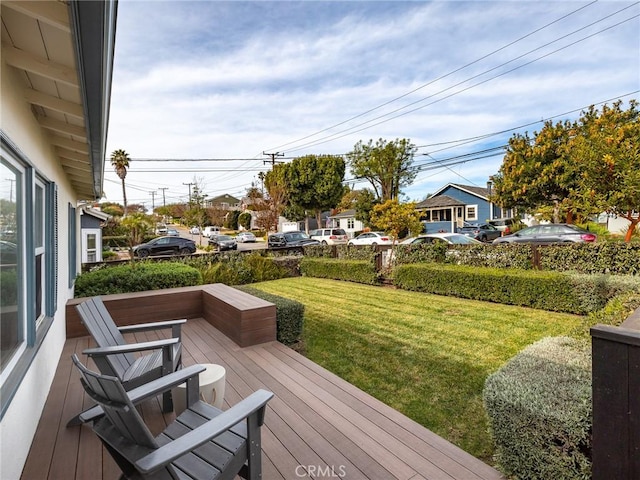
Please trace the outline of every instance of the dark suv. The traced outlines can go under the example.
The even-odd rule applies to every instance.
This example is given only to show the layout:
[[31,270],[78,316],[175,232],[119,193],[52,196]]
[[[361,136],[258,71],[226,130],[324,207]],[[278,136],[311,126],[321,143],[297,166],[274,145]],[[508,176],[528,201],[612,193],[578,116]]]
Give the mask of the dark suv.
[[289,232],[279,233],[272,234],[268,236],[268,248],[281,248],[302,247],[312,245],[318,245],[321,243],[316,240],[310,238],[305,232],[299,231],[293,231]]
[[180,237],[166,236],[158,237],[146,243],[133,247],[134,255],[139,257],[143,257],[159,255],[173,255],[177,254],[184,255],[189,255],[196,252],[195,242],[192,240]]

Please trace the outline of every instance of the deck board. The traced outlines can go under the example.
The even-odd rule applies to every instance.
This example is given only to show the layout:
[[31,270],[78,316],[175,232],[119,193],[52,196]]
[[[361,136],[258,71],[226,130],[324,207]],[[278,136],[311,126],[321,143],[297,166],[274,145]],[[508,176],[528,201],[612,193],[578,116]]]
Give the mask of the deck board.
[[[268,405],[262,436],[263,452],[263,475],[264,479],[325,478],[332,473],[335,478],[363,479],[438,480],[464,479],[489,480],[503,478],[497,471],[335,375],[276,341],[242,349],[203,319],[189,320],[183,328],[183,363],[188,366],[197,363],[217,363],[226,367],[225,409],[259,388],[265,388],[276,394]],[[89,426],[66,428],[66,422],[81,410],[91,405],[80,385],[78,373],[73,370],[70,355],[75,352],[86,362],[81,352],[91,344],[87,336],[67,340],[22,476],[24,480],[39,479],[56,480],[60,478],[80,480],[91,479],[115,480],[120,476],[117,466],[102,447]],[[163,415],[159,398],[143,403],[139,409],[152,432],[157,433],[174,418],[172,413]],[[143,332],[131,336],[136,342],[160,338],[155,332]]]

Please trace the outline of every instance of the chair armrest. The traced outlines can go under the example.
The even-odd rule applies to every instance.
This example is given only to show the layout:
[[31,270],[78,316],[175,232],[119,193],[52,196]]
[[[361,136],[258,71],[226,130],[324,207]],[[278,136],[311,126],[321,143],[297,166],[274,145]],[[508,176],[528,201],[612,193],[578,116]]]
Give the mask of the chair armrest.
[[193,430],[177,438],[136,461],[136,467],[143,473],[151,472],[168,464],[174,460],[200,446],[229,429],[238,423],[254,414],[258,413],[275,394],[262,389],[257,391],[231,408]]
[[155,341],[106,347],[97,347],[84,350],[83,353],[89,356],[106,356],[116,354],[142,352],[140,351],[155,350],[181,343],[178,338],[171,338],[169,339],[164,339]]
[[187,319],[180,319],[178,320],[172,320],[132,325],[127,326],[117,327],[121,333],[132,333],[139,332],[148,331],[166,328],[171,328],[177,325],[181,325],[187,322]]
[[[127,392],[127,393],[133,404],[137,404],[145,400],[156,396],[161,393],[163,393],[176,386],[193,379],[198,380],[198,375],[207,369],[202,365],[193,365],[159,378]],[[104,414],[102,407],[98,405],[80,414],[79,418],[84,423],[92,420]]]

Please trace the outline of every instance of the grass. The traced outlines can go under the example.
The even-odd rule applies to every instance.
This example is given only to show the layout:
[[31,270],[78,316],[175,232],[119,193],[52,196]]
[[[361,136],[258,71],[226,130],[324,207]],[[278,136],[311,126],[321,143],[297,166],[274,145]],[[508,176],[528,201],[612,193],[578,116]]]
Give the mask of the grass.
[[491,464],[492,448],[485,412],[482,403],[482,392],[485,378],[525,347],[543,337],[569,334],[582,322],[579,316],[483,302],[315,278],[299,277],[260,283],[252,285],[264,291],[300,301],[305,305],[304,339],[307,357],[486,462]]

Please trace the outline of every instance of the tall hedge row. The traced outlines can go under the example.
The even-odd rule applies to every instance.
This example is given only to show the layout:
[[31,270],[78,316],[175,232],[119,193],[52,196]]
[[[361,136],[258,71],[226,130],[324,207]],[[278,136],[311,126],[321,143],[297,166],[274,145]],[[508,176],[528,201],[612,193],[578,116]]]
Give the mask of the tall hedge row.
[[300,265],[301,273],[306,276],[348,281],[372,285],[379,283],[379,278],[374,264],[365,260],[343,260],[333,259],[304,257]]

